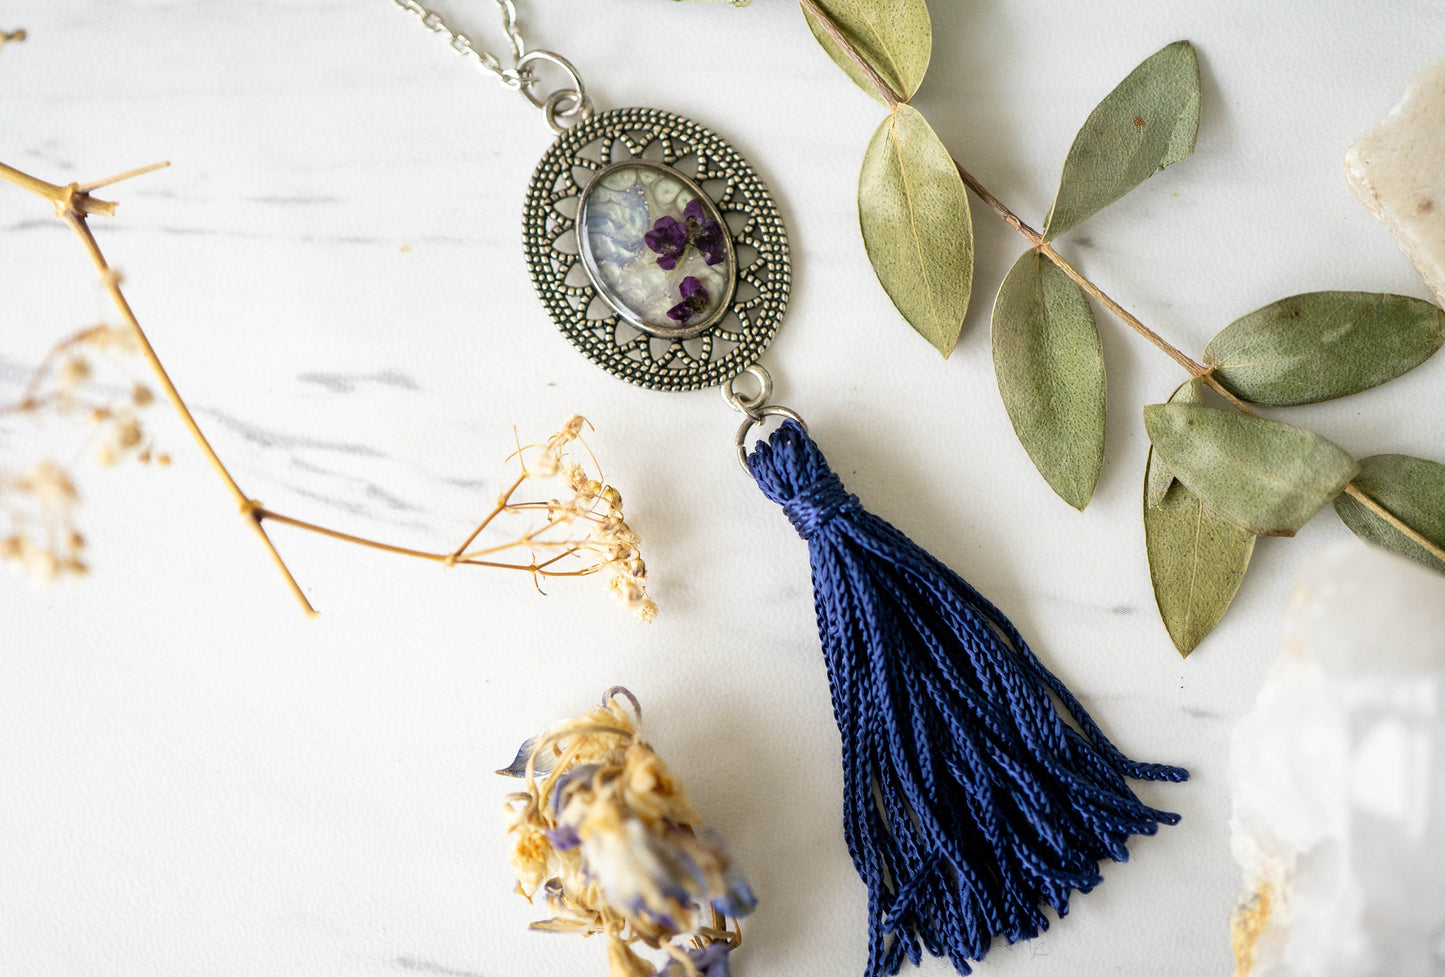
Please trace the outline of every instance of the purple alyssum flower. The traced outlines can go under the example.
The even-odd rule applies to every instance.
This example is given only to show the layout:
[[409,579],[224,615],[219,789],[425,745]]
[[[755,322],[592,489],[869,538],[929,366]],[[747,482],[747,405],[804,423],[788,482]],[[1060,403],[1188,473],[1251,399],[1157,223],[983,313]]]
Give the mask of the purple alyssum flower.
[[724,261],[723,235],[722,227],[719,222],[707,219],[701,200],[695,198],[685,207],[684,216],[690,242],[704,255],[706,263],[710,266]]
[[707,308],[710,298],[706,289],[696,277],[688,276],[681,282],[680,291],[682,301],[668,311],[667,316],[680,324],[684,324]]
[[719,222],[708,219],[701,200],[695,198],[686,205],[682,222],[670,215],[660,217],[643,237],[649,249],[658,254],[657,265],[663,269],[670,271],[676,268],[678,262],[686,253],[689,246],[696,248],[710,266],[722,262],[725,257],[723,230]]
[[687,226],[670,215],[658,219],[651,230],[644,235],[644,240],[649,249],[658,254],[657,264],[665,270],[672,271],[676,266],[677,262],[684,254],[689,243]]

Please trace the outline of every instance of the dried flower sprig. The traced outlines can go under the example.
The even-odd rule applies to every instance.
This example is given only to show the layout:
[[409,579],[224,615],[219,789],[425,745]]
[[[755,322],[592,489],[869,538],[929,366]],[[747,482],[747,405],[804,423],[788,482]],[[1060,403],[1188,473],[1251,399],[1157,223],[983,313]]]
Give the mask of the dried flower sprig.
[[[546,443],[516,449],[522,472],[461,545],[447,552],[432,552],[369,539],[276,512],[244,492],[208,440],[162,364],[121,289],[121,276],[110,266],[87,222],[92,215],[113,216],[117,204],[93,197],[96,190],[170,165],[159,163],[86,184],[54,185],[0,163],[0,178],[52,202],[58,218],[71,228],[91,259],[105,289],[126,324],[117,331],[144,357],[163,393],[257,535],[294,595],[309,614],[317,614],[264,527],[270,521],[356,545],[453,567],[461,565],[513,570],[530,574],[536,582],[545,577],[601,576],[607,587],[639,621],[651,621],[657,609],[645,590],[646,568],[638,548],[638,538],[623,519],[620,492],[565,455],[564,446],[578,438],[585,420],[575,416]],[[130,412],[116,410],[102,416],[107,433],[100,450],[115,460],[128,453],[145,454],[145,438]],[[5,556],[49,567],[48,552],[63,566],[83,566],[68,548],[49,546],[39,551],[23,538],[6,543]],[[73,484],[46,469],[12,483],[74,506]],[[505,515],[532,520],[513,540],[471,550],[481,533]],[[48,377],[52,368],[63,383],[79,381],[85,368],[62,351],[41,366]],[[524,485],[535,480],[556,478],[566,488],[554,498],[518,501],[515,496]],[[33,404],[49,403],[51,395],[30,392],[26,399]],[[117,330],[107,329],[86,341],[115,340]],[[150,390],[136,387],[132,400],[151,402]],[[496,557],[519,550],[525,558],[508,560]],[[64,403],[64,391],[55,392],[53,403]]]
[[[168,465],[169,456],[156,452],[139,416],[155,399],[146,384],[130,382],[123,361],[136,350],[127,331],[106,325],[97,325],[77,332],[56,345],[36,369],[18,401],[0,405],[0,421],[23,419],[38,426],[50,422],[82,423],[88,430],[88,453],[95,462],[109,466],[128,459]],[[0,466],[0,555],[0,560],[40,581],[85,574],[88,568],[83,558],[85,540],[73,518],[80,497],[70,465],[49,457],[34,462],[23,475]],[[113,378],[105,377],[106,368],[125,379],[123,394],[115,395]]]
[[[624,688],[607,691],[599,708],[553,726],[523,744],[511,765],[498,773],[525,781],[525,790],[508,796],[505,811],[518,892],[530,901],[539,891],[553,917],[532,924],[533,930],[607,936],[610,977],[728,977],[730,952],[742,943],[736,919],[753,911],[756,901],[745,879],[733,866],[719,838],[702,825],[680,784],[649,745],[638,737],[642,711],[635,697]],[[635,944],[666,951],[668,958],[660,970],[632,949]]]

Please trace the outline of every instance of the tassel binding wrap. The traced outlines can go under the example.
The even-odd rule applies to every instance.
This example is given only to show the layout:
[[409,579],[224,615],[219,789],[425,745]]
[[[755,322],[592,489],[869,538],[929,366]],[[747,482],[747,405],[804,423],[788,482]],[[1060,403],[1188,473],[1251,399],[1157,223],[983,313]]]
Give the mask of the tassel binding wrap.
[[1044,904],[1064,916],[1073,890],[1087,892],[1100,882],[1099,860],[1125,861],[1127,839],[1179,821],[1178,815],[1151,809],[1136,797],[1125,778],[1182,782],[1189,776],[1182,768],[1131,761],[1108,741],[1076,698],[1035,656],[1011,623],[970,585],[849,495],[803,427],[789,420],[746,459],[765,496],[780,504],[809,547],[818,623],[842,745],[845,784],[844,833],[855,867],[869,889],[869,977],[898,973],[905,958],[917,965],[923,947],[936,956],[948,956],[961,975],[985,955],[995,935],[1012,942],[1034,937],[1049,926]]

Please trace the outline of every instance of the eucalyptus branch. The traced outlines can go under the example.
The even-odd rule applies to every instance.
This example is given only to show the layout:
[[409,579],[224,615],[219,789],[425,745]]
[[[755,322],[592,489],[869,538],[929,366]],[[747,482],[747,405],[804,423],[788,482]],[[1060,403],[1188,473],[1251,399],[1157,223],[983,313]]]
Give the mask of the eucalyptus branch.
[[[1240,413],[1258,417],[1258,412],[1227,388],[1214,374],[1213,368],[1198,362],[1174,346],[1124,308],[1059,254],[1039,233],[1021,219],[996,196],[989,191],[955,158],[954,162],[964,183],[1011,227],[1023,236],[1038,251],[1067,275],[1087,293],[1140,336],[1162,351],[1193,376],[1206,384]],[[1445,563],[1445,551],[1369,496],[1353,481],[1344,490],[1386,523],[1436,558]]]
[[[429,552],[358,536],[271,510],[245,492],[217,453],[167,371],[121,289],[121,276],[110,266],[87,222],[90,215],[113,216],[117,204],[92,197],[93,191],[163,168],[167,163],[154,164],[84,184],[55,185],[0,162],[0,179],[52,202],[57,217],[70,228],[86,252],[136,348],[141,352],[164,394],[302,607],[312,616],[317,614],[265,528],[267,520],[361,547],[450,566],[461,565],[521,571],[537,578],[584,576],[607,571],[608,586],[639,619],[650,620],[656,610],[643,585],[646,573],[634,535],[623,520],[620,494],[565,458],[563,446],[578,438],[584,421],[578,416],[536,450],[535,470],[529,470],[520,444],[516,455],[523,470],[490,512],[460,546],[450,553]],[[501,514],[535,512],[539,506],[545,513],[545,525],[510,542],[471,554],[464,551]],[[513,497],[529,478],[560,476],[574,493],[569,502],[512,502]],[[45,358],[20,402],[13,409],[0,407],[0,415],[34,411],[46,402],[38,394],[40,383],[71,343],[86,339],[94,330],[88,330],[60,345]],[[531,556],[526,562],[504,562],[478,559],[483,555],[520,547]],[[538,542],[535,537],[549,530],[576,524],[584,536]],[[52,493],[74,498],[69,480],[44,472]],[[576,557],[583,564],[575,570],[551,569],[567,557]],[[550,554],[540,559],[535,551],[540,548]]]
[[[1171,358],[1191,374],[1207,383],[1225,399],[1242,411],[1252,413],[1248,407],[1214,378],[1210,368],[1192,359],[1125,309],[1060,255],[1042,236],[978,181],[957,159],[953,158],[953,162],[963,182],[1001,218],[1047,258],[1124,323]],[[853,44],[846,34],[815,0],[800,0],[800,4],[816,17],[823,28],[874,86],[879,96],[892,108],[908,102],[891,88]]]
[[[1258,416],[1257,411],[1224,385],[1214,374],[1214,368],[1195,360],[1140,320],[1079,271],[1034,229],[968,171],[956,158],[950,157],[963,183],[1009,226],[1025,238],[1034,249],[1062,271],[1086,293],[1137,334],[1168,356],[1195,378],[1206,384],[1234,408],[1245,415]],[[803,9],[815,18],[818,24],[871,84],[879,97],[894,111],[909,100],[895,91],[856,47],[846,33],[816,0],[798,0]],[[1445,561],[1445,551],[1377,502],[1355,483],[1350,483],[1344,490],[1386,523],[1436,558]]]
[[[1151,448],[1145,472],[1144,538],[1156,605],[1177,649],[1186,656],[1216,626],[1235,596],[1259,536],[1290,536],[1329,504],[1354,535],[1445,572],[1445,465],[1400,454],[1356,458],[1314,431],[1258,415],[1256,406],[1287,407],[1345,397],[1409,372],[1445,346],[1445,309],[1412,297],[1349,290],[1292,295],[1237,319],[1214,337],[1196,360],[1141,321],[1058,252],[1056,240],[1193,151],[1200,124],[1202,90],[1198,54],[1186,39],[1167,44],[1141,62],[1095,106],[1071,145],[1044,228],[1035,230],[968,171],[909,100],[924,81],[932,49],[932,28],[926,0],[798,0],[813,33],[832,60],[890,111],[870,142],[860,173],[858,203],[865,248],[881,284],[908,324],[946,358],[956,346],[975,288],[970,192],[1027,241],[1028,247],[1004,276],[991,312],[991,346],[1000,396],[1021,445],[1056,495],[1082,512],[1092,499],[1105,461],[1106,367],[1095,306],[1100,306],[1193,377],[1165,403],[1143,408]],[[1207,386],[1233,410],[1214,409],[1202,396]]]

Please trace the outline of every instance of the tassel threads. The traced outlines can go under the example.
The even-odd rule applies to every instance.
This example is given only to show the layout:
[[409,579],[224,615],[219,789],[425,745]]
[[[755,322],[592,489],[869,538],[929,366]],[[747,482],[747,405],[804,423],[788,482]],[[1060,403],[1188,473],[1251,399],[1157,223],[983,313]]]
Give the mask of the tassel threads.
[[1133,762],[1112,745],[1064,684],[1044,667],[1009,621],[969,584],[851,496],[804,429],[791,419],[747,457],[747,467],[767,497],[780,505],[809,547],[818,623],[842,745],[845,781],[844,834],[857,871],[869,888],[869,977],[898,973],[904,959],[919,964],[922,951],[949,958],[959,973],[970,974],[969,960],[982,960],[996,935],[1013,942],[1034,937],[1049,926],[1043,905],[1066,916],[1072,890],[1089,891],[1101,881],[1100,860],[1126,861],[1128,837],[1179,822],[1178,815],[1149,808],[1136,797],[1125,778],[1182,782],[1189,776],[1181,767]]

